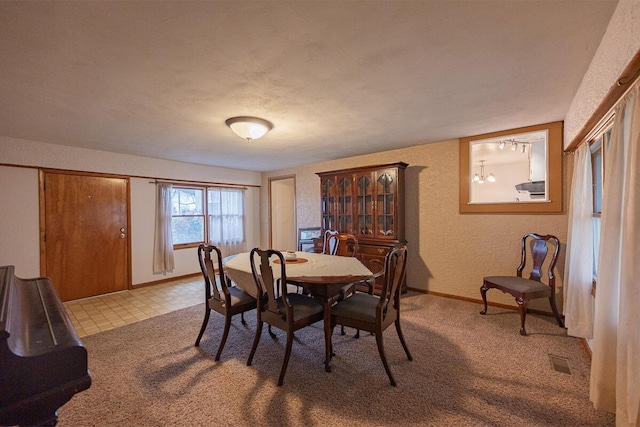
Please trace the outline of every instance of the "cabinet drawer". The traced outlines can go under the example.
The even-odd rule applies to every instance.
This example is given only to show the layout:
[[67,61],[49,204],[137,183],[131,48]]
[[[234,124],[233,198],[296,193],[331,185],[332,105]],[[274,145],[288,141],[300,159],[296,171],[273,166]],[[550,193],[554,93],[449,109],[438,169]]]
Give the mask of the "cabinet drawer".
[[[368,267],[371,271],[375,273],[384,266],[386,255],[393,247],[389,246],[383,246],[362,244],[358,246],[357,256],[364,265]],[[378,277],[375,282],[374,291],[375,295],[379,295],[382,287],[382,277]],[[401,286],[401,290],[403,293],[407,292],[407,288],[406,279]],[[357,290],[364,292],[366,291],[366,287],[360,286]],[[379,262],[370,262],[374,260]]]
[[379,256],[384,258],[391,248],[383,246],[365,245],[360,244],[358,247],[357,253],[364,255],[368,255]]

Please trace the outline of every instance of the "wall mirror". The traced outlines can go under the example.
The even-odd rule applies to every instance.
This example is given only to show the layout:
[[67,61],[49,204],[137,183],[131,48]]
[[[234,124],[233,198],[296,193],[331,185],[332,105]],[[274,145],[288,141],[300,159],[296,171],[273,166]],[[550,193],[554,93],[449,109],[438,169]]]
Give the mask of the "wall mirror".
[[460,139],[460,213],[562,213],[562,121],[545,124],[468,137]]

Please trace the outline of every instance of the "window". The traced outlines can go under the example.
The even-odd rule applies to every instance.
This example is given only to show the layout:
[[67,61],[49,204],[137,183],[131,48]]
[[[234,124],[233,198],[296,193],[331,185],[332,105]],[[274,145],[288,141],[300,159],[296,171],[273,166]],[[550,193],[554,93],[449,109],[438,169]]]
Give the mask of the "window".
[[603,193],[603,184],[605,175],[604,162],[605,157],[609,144],[611,136],[611,122],[604,130],[595,135],[589,143],[591,153],[592,173],[593,199],[593,227],[594,249],[593,257],[594,273],[593,271],[594,278],[597,277],[597,264],[599,248]]
[[173,242],[174,246],[185,247],[192,247],[207,241],[215,245],[226,247],[230,249],[244,242],[244,192],[240,189],[204,187],[173,187],[171,195],[172,207],[172,222]]
[[236,244],[244,241],[244,199],[242,190],[224,188],[208,188],[208,195],[209,240],[215,244],[225,243],[226,244]]
[[174,245],[182,245],[194,243],[200,243],[204,241],[205,231],[205,227],[203,203],[203,196],[204,192],[202,188],[186,188],[174,187],[172,190],[172,225],[173,241]]

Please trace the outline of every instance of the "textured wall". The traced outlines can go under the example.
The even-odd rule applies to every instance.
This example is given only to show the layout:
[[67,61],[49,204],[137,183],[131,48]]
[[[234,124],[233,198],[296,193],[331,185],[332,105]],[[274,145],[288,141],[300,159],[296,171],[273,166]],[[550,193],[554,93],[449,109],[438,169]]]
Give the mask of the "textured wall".
[[564,140],[565,146],[569,144],[596,109],[613,84],[614,85],[620,75],[631,59],[640,48],[640,0],[620,0],[588,70],[565,117],[564,128],[565,135]]
[[[260,185],[261,173],[185,163],[64,146],[6,137],[0,137],[0,164],[8,164],[129,175],[212,182],[224,182]],[[0,175],[2,186],[0,193],[6,205],[0,224],[0,237],[3,243],[0,252],[0,265],[12,264],[16,266],[16,273],[25,277],[39,276],[39,243],[38,174],[37,169],[0,166]],[[152,274],[153,232],[155,220],[155,188],[147,178],[132,178],[131,183],[131,244],[132,284],[139,284],[199,272],[195,248],[175,251],[176,269],[166,277]],[[252,186],[246,193],[247,225],[246,232],[249,246],[253,247],[259,239],[259,220],[257,212],[260,198],[260,190]]]
[[[410,287],[480,300],[479,288],[485,275],[513,274],[519,262],[519,243],[524,233],[530,231],[558,236],[562,242],[566,243],[567,219],[566,214],[554,215],[513,215],[459,214],[458,189],[459,177],[458,140],[448,141],[315,164],[297,168],[264,173],[261,197],[262,212],[261,223],[261,245],[266,246],[268,242],[268,211],[266,185],[269,176],[296,174],[297,220],[299,227],[319,226],[320,220],[320,190],[318,172],[343,168],[403,161],[409,164],[406,173],[406,231],[410,254],[407,280]],[[490,291],[489,296],[491,301],[513,304],[513,299],[496,291]],[[536,301],[531,307],[549,311],[548,301]],[[560,286],[563,274],[564,253],[563,247],[558,272]],[[564,171],[569,170],[565,160]]]
[[11,265],[15,266],[15,273],[18,277],[31,278],[39,276],[39,213],[38,182],[38,173],[36,169],[5,167],[0,167],[0,200],[2,200],[2,211],[0,225],[0,266]]

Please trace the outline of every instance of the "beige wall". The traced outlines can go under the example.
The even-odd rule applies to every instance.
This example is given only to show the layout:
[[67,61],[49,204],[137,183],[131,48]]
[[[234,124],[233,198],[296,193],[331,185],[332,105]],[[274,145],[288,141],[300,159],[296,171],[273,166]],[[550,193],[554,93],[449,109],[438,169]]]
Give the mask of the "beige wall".
[[[154,275],[152,271],[153,237],[155,218],[155,186],[150,184],[148,178],[134,178],[142,176],[182,180],[232,183],[250,185],[245,197],[247,217],[246,237],[249,248],[255,246],[260,239],[258,209],[260,202],[260,190],[253,185],[260,185],[261,173],[245,171],[91,150],[0,136],[0,195],[5,203],[0,222],[0,265],[14,265],[17,276],[25,278],[39,276],[39,205],[38,170],[34,167],[43,167],[72,170],[132,175],[130,188],[131,192],[131,264],[132,284],[136,285],[200,272],[195,247],[175,251],[176,267],[172,274]],[[5,165],[30,166],[25,168]]]
[[[519,262],[520,240],[525,232],[556,235],[562,243],[566,243],[567,225],[567,214],[553,215],[502,215],[468,214],[462,215],[458,213],[458,187],[459,177],[458,140],[442,142],[321,163],[295,168],[264,173],[261,195],[261,245],[268,245],[268,195],[265,190],[268,177],[291,174],[296,175],[297,219],[298,227],[311,227],[320,225],[320,190],[318,172],[343,168],[403,161],[409,164],[406,173],[406,232],[410,254],[407,276],[409,287],[480,300],[479,290],[484,275],[513,274]],[[488,293],[490,301],[513,304],[512,298],[497,291]],[[533,301],[532,308],[550,311],[548,301]],[[564,252],[563,246],[558,271],[558,281],[562,287]],[[564,171],[570,170],[567,165],[568,155],[565,159]],[[562,292],[560,288],[557,295],[561,298]],[[563,306],[560,298],[558,306]]]
[[567,113],[564,124],[565,146],[575,137],[596,109],[609,90],[615,83],[629,62],[640,49],[640,0],[620,0],[609,23],[606,31]]

